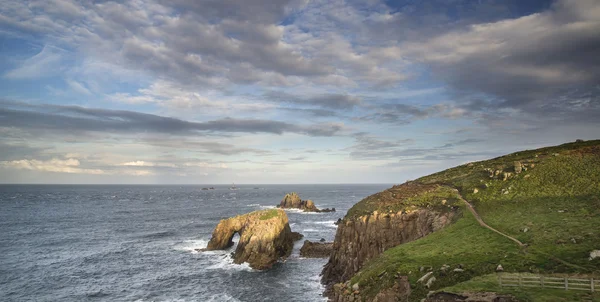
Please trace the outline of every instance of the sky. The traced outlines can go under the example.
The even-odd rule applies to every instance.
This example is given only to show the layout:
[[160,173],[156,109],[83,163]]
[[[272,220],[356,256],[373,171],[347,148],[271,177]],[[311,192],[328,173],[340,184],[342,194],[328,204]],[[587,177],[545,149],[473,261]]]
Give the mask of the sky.
[[594,0],[521,1],[505,0],[356,1],[352,0],[133,0],[129,1],[57,0],[0,0],[0,183],[104,184],[335,183],[399,183],[471,161],[491,158],[516,151],[600,137],[600,1]]

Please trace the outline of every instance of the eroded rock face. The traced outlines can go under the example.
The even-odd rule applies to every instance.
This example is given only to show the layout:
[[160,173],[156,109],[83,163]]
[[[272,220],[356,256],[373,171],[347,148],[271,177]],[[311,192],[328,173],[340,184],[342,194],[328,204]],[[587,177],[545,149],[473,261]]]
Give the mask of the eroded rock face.
[[257,211],[227,219],[221,220],[214,230],[211,238],[205,250],[219,250],[228,248],[233,245],[233,236],[237,233],[241,236],[234,254],[234,263],[240,264],[244,262],[248,262],[250,266],[255,269],[261,270],[269,268],[280,259],[288,257],[292,250],[295,237],[291,231],[285,211],[278,209]]
[[284,197],[278,206],[279,208],[296,209],[300,209],[306,212],[334,212],[336,208],[328,209],[330,208],[324,209],[318,209],[312,200],[302,200],[297,193],[293,192],[285,195]]
[[333,284],[343,282],[350,279],[362,266],[365,262],[377,256],[390,248],[400,244],[418,239],[442,228],[453,221],[458,212],[454,210],[443,213],[427,209],[419,209],[412,212],[380,213],[376,211],[371,214],[352,219],[345,218],[338,226],[331,256],[322,273],[322,282],[328,286],[329,293]]
[[300,250],[300,256],[308,258],[328,258],[332,250],[333,244],[332,242],[313,242],[306,240]]

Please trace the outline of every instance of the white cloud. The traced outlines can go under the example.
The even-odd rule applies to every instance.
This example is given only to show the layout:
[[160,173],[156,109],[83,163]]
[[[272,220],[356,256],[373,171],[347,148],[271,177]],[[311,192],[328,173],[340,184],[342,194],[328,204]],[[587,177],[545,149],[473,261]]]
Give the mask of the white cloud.
[[53,159],[44,161],[42,160],[28,160],[28,159],[8,161],[0,161],[0,167],[8,168],[30,170],[50,172],[83,174],[106,174],[105,171],[98,169],[92,169],[80,168],[80,164],[79,160],[72,158],[64,159],[59,159],[53,158]]
[[178,167],[177,165],[172,163],[156,162],[151,162],[147,161],[137,160],[138,161],[133,161],[122,163],[121,162],[120,166],[141,167],[167,167],[174,168]]
[[68,86],[75,92],[79,94],[89,95],[93,94],[85,87],[85,85],[81,83],[74,80],[66,80]]
[[62,51],[50,46],[45,46],[39,53],[26,60],[18,67],[4,74],[4,78],[15,79],[30,79],[46,77],[56,73],[61,68],[60,64],[62,60]]

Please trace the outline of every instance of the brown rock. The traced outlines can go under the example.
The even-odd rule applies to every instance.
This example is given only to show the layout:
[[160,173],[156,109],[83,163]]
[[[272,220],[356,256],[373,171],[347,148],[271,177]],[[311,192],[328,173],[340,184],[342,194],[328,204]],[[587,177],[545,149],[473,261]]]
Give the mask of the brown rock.
[[300,209],[306,212],[335,212],[335,208],[328,209],[330,208],[320,210],[317,208],[312,200],[301,200],[298,194],[294,192],[285,195],[284,197],[278,206],[279,208],[288,209]]
[[451,223],[457,213],[455,210],[443,213],[427,209],[419,209],[409,213],[401,211],[397,213],[374,213],[353,219],[344,219],[338,226],[331,256],[322,273],[322,282],[327,285],[349,280],[362,266],[365,262],[377,256],[386,250],[399,244],[416,240],[442,228]]
[[240,237],[238,244],[233,256],[235,263],[240,264],[247,261],[251,267],[259,270],[268,269],[281,258],[287,258],[292,252],[294,235],[293,237],[285,211],[277,209],[257,211],[227,219],[221,220],[214,230],[211,238],[205,250],[221,250],[232,246],[235,233],[239,233]]
[[318,242],[313,242],[306,240],[300,250],[300,256],[308,258],[328,258],[332,250],[333,244],[332,242],[324,242],[326,243]]

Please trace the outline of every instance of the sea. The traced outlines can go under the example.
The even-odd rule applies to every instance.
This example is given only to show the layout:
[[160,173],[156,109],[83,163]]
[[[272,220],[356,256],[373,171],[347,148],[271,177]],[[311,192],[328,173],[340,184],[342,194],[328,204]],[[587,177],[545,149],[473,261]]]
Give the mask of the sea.
[[[238,185],[236,190],[231,190],[229,185],[212,185],[215,190],[201,190],[209,185],[0,185],[0,301],[287,301],[325,301],[319,275],[327,259],[312,259],[300,257],[299,250],[305,240],[317,241],[323,238],[327,241],[333,241],[336,229],[335,221],[343,216],[351,206],[365,197],[391,186],[386,184],[352,185]],[[305,235],[304,239],[295,243],[292,255],[285,261],[266,271],[253,270],[246,264],[233,264],[231,254],[236,246],[224,251],[196,252],[206,246],[214,228],[221,219],[262,209],[274,208],[287,192],[298,192],[302,199],[312,199],[319,208],[337,208],[335,213],[304,213],[297,210],[287,210],[291,229]]]

